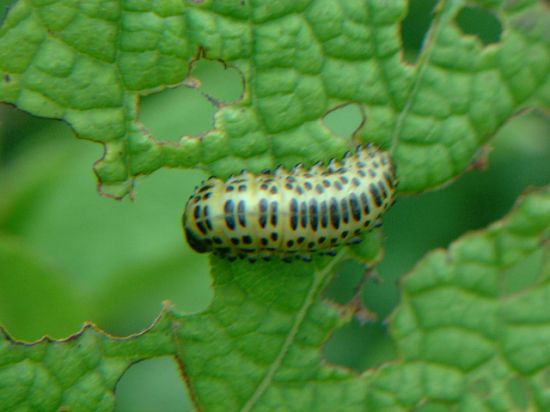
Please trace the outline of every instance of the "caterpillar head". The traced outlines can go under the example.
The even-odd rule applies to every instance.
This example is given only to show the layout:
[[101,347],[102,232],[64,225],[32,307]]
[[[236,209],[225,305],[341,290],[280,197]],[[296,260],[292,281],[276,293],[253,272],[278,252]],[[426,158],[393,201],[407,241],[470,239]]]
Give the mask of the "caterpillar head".
[[209,245],[199,236],[190,229],[186,224],[186,214],[184,214],[182,218],[183,228],[184,226],[185,232],[186,240],[193,250],[199,253],[204,253],[210,251]]

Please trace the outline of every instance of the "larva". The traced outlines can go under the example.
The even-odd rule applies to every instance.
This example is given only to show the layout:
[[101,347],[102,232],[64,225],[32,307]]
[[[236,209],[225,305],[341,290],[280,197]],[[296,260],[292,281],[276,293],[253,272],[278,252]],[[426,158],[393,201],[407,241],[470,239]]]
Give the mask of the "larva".
[[200,253],[211,251],[228,259],[246,258],[253,262],[259,258],[267,260],[272,256],[278,256],[287,262],[297,257],[309,262],[312,253],[334,254],[337,247],[344,244],[352,244],[360,241],[360,233],[371,229],[379,223],[381,215],[394,203],[397,181],[393,165],[388,154],[369,144],[358,146],[354,154],[347,152],[341,162],[331,160],[325,168],[320,161],[308,170],[300,164],[288,171],[279,166],[274,172],[266,171],[257,176],[246,171],[225,181],[212,177],[201,185],[188,200],[182,220],[187,241],[193,249]]

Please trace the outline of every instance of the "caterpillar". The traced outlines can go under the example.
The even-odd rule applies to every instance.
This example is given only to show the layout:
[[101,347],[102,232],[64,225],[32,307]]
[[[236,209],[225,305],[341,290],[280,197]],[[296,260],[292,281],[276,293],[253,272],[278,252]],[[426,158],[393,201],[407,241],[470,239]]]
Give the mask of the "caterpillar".
[[394,203],[397,183],[394,167],[388,154],[370,144],[357,146],[354,154],[347,152],[341,162],[332,159],[325,168],[320,161],[308,170],[299,164],[289,171],[280,166],[272,172],[267,170],[258,175],[243,171],[237,176],[231,176],[226,182],[212,176],[198,187],[188,200],[182,220],[186,238],[190,246],[199,253],[212,252],[233,261],[237,258],[245,258],[254,263],[259,257],[267,261],[273,256],[278,256],[288,263],[297,257],[310,262],[312,253],[334,255],[338,247],[344,244],[354,244],[360,242],[360,234],[380,224],[380,216]]

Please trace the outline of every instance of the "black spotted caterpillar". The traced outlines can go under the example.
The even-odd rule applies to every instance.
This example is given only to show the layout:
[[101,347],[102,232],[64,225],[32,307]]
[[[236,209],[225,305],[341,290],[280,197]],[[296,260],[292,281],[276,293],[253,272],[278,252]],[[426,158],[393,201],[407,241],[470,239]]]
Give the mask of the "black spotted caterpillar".
[[246,171],[225,181],[212,177],[198,187],[188,201],[182,220],[187,240],[191,247],[198,252],[212,252],[230,259],[247,258],[251,261],[261,258],[267,260],[272,256],[278,256],[287,262],[297,257],[309,262],[312,253],[335,255],[335,248],[343,244],[352,244],[360,241],[360,233],[371,229],[378,223],[381,216],[394,202],[397,183],[395,172],[389,155],[370,144],[366,146],[358,146],[354,154],[347,153],[341,162],[331,160],[326,168],[319,162],[308,170],[299,164],[289,172],[280,166],[273,172],[266,171],[256,176]]

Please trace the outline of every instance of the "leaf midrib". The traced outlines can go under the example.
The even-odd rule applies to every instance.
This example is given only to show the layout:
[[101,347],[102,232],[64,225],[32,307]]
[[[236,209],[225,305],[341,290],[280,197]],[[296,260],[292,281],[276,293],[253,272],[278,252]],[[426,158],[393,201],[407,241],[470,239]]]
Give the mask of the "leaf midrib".
[[318,296],[326,284],[327,280],[333,272],[334,266],[340,262],[346,254],[346,250],[342,250],[323,270],[315,272],[313,282],[294,320],[294,322],[287,335],[279,351],[266,372],[264,376],[250,397],[241,409],[240,412],[249,412],[253,408],[268,389],[270,384],[272,383],[273,377],[278,370],[282,362],[294,340],[304,320],[309,309],[316,300]]

